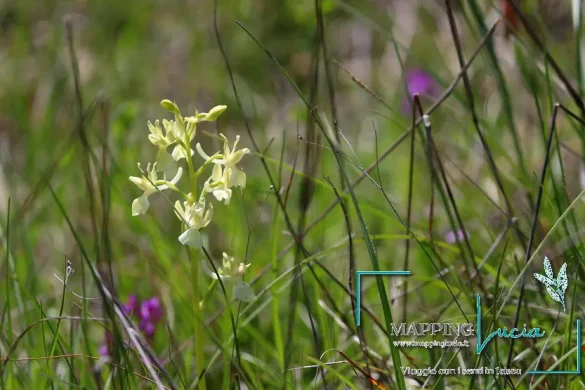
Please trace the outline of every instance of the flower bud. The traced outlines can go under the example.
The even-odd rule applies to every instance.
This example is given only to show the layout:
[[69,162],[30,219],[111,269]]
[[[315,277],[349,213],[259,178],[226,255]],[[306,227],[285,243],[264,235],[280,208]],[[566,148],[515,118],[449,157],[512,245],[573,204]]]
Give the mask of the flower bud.
[[206,115],[205,119],[208,121],[214,121],[227,109],[227,105],[218,105],[220,106],[216,106],[209,111]]
[[177,105],[173,102],[167,99],[165,99],[160,102],[161,106],[167,110],[177,115],[180,115],[180,111]]

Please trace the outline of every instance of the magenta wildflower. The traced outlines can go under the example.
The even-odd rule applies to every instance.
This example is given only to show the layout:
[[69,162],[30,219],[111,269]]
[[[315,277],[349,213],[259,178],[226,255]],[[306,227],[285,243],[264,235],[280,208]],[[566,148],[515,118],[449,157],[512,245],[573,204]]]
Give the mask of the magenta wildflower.
[[[129,295],[127,303],[123,305],[127,313],[132,319],[136,319],[139,324],[139,328],[150,341],[154,337],[157,325],[160,321],[164,313],[161,301],[158,297],[152,297],[141,302],[138,299],[135,295]],[[99,347],[98,353],[103,356],[108,356],[110,355],[114,337],[110,332],[106,331],[105,339],[105,344]]]
[[99,355],[104,356],[109,356],[109,349],[107,344],[104,344],[100,346],[98,350]]
[[429,97],[433,97],[439,95],[439,86],[435,79],[429,74],[426,71],[418,69],[418,70],[407,71],[405,75],[409,97],[405,98],[402,105],[403,111],[408,114],[411,114],[412,110],[410,99],[412,99],[413,95],[418,93],[422,97],[426,96]]
[[160,300],[158,297],[153,297],[149,299],[142,302],[140,310],[140,329],[143,330],[146,336],[150,338],[154,336],[154,332],[157,324],[161,318],[163,314],[163,312]]

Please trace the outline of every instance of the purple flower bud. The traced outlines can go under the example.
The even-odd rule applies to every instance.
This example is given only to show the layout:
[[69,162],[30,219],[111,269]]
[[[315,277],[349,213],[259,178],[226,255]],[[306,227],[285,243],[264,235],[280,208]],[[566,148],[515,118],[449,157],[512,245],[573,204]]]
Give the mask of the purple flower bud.
[[405,98],[402,105],[403,111],[410,115],[412,111],[412,107],[409,100],[412,99],[413,95],[418,93],[421,96],[429,96],[431,97],[439,95],[439,85],[433,77],[423,70],[419,70],[406,71],[405,75],[409,97]]

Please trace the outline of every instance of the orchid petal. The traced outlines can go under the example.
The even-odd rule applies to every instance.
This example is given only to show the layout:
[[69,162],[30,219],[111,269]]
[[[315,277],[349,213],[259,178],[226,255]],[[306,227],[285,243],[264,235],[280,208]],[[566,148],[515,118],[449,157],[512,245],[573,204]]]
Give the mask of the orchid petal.
[[132,215],[135,216],[140,215],[144,215],[148,209],[149,207],[148,195],[142,195],[134,200],[132,204]]
[[189,228],[184,232],[180,235],[178,239],[181,244],[189,246],[196,249],[200,249],[203,244],[201,235],[197,229]]
[[[181,145],[176,145],[174,149],[173,148],[172,156],[175,161],[178,161],[183,158],[186,158],[184,151]],[[191,156],[195,155],[194,154],[194,152],[191,148],[190,151]]]
[[207,161],[211,159],[211,157],[206,154],[203,150],[200,144],[201,143],[197,143],[196,145],[196,149],[198,153],[203,159]]

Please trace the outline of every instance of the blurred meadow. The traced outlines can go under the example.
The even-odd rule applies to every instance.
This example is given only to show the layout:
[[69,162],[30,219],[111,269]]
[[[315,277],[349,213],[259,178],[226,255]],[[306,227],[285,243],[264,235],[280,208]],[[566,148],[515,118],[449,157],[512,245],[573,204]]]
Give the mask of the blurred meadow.
[[[583,2],[576,0],[482,0],[112,1],[17,1],[0,4],[0,389],[80,388],[257,389],[583,389],[585,377],[581,372],[576,322],[585,311],[579,297],[585,286],[585,251],[581,221],[585,214],[585,36]],[[395,323],[476,323],[476,293],[482,297],[484,335],[500,327],[546,329],[545,338],[492,340],[478,356],[473,336],[469,348],[398,347],[390,331]],[[521,375],[411,375],[400,368],[520,368]],[[556,275],[565,263],[568,289],[558,300],[532,276],[542,272],[546,255]],[[362,277],[361,326],[356,326],[356,271],[408,270],[408,277]],[[527,370],[566,370],[564,375],[530,374]]]

